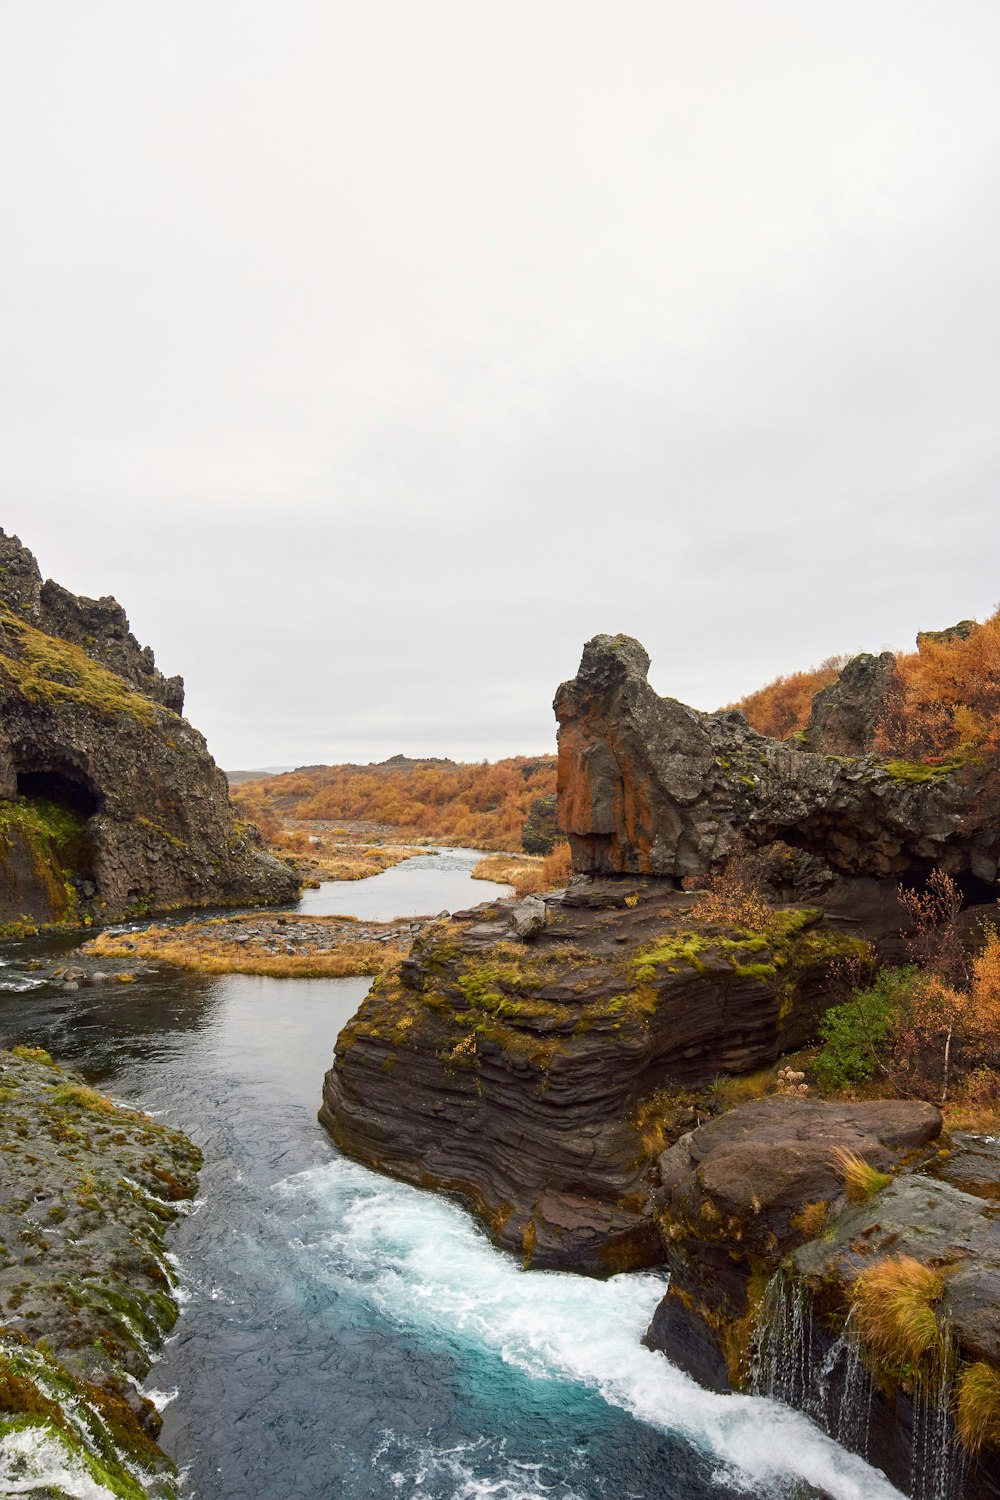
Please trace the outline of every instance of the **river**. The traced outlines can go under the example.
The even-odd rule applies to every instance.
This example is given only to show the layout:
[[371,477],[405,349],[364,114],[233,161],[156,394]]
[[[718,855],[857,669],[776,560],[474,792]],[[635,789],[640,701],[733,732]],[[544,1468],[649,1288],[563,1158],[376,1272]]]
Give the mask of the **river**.
[[[337,1033],[364,997],[369,981],[204,977],[170,971],[66,995],[28,970],[29,959],[69,950],[71,939],[6,944],[0,959],[0,1045],[39,1044],[126,1103],[144,1108],[194,1137],[206,1153],[198,1202],[171,1235],[183,1290],[183,1315],[147,1383],[165,1409],[162,1442],[182,1468],[188,1500],[680,1500],[829,1495],[838,1500],[892,1500],[897,1491],[799,1415],[767,1400],[707,1393],[639,1341],[664,1287],[658,1274],[629,1274],[603,1282],[561,1273],[528,1271],[493,1248],[464,1211],[444,1199],[383,1178],[341,1157],[315,1118]],[[466,907],[498,891],[468,878],[476,852],[451,850],[410,860],[374,878],[307,893],[300,908],[384,918]]]

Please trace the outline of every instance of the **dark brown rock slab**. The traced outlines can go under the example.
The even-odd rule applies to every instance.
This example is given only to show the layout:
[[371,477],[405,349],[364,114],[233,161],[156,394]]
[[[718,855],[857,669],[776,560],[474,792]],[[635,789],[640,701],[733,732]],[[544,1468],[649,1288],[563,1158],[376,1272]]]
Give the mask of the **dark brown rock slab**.
[[832,999],[830,961],[842,942],[813,911],[777,913],[771,937],[691,929],[691,898],[640,879],[614,907],[547,902],[548,921],[527,944],[510,938],[511,902],[502,902],[435,925],[419,937],[396,972],[377,985],[338,1039],[334,1064],[325,1079],[321,1119],[342,1149],[371,1165],[416,1183],[455,1193],[473,1208],[500,1244],[541,1264],[601,1273],[659,1261],[664,1253],[654,1223],[655,1160],[636,1120],[639,1103],[661,1088],[765,1064],[809,1035]]

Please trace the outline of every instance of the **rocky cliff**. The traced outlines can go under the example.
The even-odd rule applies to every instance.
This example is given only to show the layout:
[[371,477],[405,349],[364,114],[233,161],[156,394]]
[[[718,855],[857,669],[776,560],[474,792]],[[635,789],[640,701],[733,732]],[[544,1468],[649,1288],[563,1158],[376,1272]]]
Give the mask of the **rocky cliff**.
[[0,922],[72,920],[85,913],[108,920],[130,912],[184,905],[227,904],[289,900],[297,888],[292,875],[264,851],[255,829],[236,820],[223,773],[215,766],[201,735],[181,715],[183,682],[160,675],[149,648],[139,648],[120,606],[112,599],[84,600],[41,578],[34,557],[14,538],[0,534]]
[[854,940],[832,932],[816,910],[785,910],[771,914],[758,931],[730,929],[691,917],[692,897],[649,879],[584,884],[535,907],[523,924],[515,902],[501,902],[439,923],[420,937],[395,974],[379,982],[338,1039],[334,1066],[326,1077],[321,1118],[344,1151],[405,1180],[456,1193],[479,1215],[498,1243],[539,1264],[602,1273],[662,1259],[652,1217],[655,1157],[663,1138],[650,1098],[668,1081],[693,1083],[762,1066],[808,1038],[834,995],[831,959],[854,952]]
[[[599,635],[586,645],[577,676],[559,687],[554,706],[560,726],[558,776],[560,823],[569,836],[576,870],[598,874],[647,873],[677,881],[719,869],[739,834],[757,848],[780,844],[808,860],[802,877],[831,886],[858,879],[921,880],[936,866],[951,874],[970,895],[993,898],[1000,854],[1000,776],[992,761],[952,760],[933,765],[879,759],[870,754],[825,753],[757,735],[736,710],[708,715],[656,694],[647,681],[649,658],[641,645],[630,637]],[[806,740],[817,747],[864,745],[872,723],[872,696],[891,690],[891,661],[870,657],[856,660],[816,705]]]

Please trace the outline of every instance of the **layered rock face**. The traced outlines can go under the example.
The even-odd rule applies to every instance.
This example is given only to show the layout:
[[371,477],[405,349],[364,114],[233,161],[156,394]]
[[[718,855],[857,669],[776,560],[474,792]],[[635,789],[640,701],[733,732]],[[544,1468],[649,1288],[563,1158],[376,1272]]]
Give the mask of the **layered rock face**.
[[225,778],[212,759],[201,735],[178,714],[184,690],[180,678],[164,678],[156,669],[151,651],[138,646],[116,601],[79,599],[52,583],[42,583],[34,557],[13,537],[0,536],[0,903],[0,920],[60,920],[85,911],[110,920],[129,911],[178,906],[292,900],[298,886],[288,870],[264,851],[255,829],[236,822]]
[[509,901],[438,924],[420,937],[396,974],[379,983],[338,1039],[334,1067],[326,1076],[321,1118],[344,1151],[405,1180],[457,1193],[477,1212],[498,1243],[539,1264],[601,1273],[659,1261],[663,1253],[653,1227],[651,1191],[658,1138],[641,1104],[668,1080],[695,1081],[764,1065],[813,1034],[818,1015],[833,1001],[830,959],[854,950],[853,940],[831,933],[815,911],[777,912],[760,934],[733,933],[689,920],[692,897],[638,879],[605,888],[592,884],[547,902],[548,922],[525,941],[514,940],[517,907]]
[[[598,874],[645,873],[676,879],[704,875],[723,865],[738,832],[756,847],[780,842],[820,863],[831,878],[920,879],[939,866],[972,891],[996,882],[1000,847],[1000,779],[994,766],[909,764],[861,755],[819,753],[757,735],[736,710],[707,715],[656,694],[647,681],[649,658],[639,643],[629,637],[604,635],[587,643],[577,677],[561,686],[553,704],[560,724],[558,777],[560,822],[569,836],[576,870]],[[873,698],[890,686],[889,663],[883,658],[858,658],[817,703],[807,739],[818,746],[863,744],[871,724]]]
[[970,1455],[953,1423],[971,1379],[1000,1387],[1000,1240],[994,1196],[1000,1191],[1000,1150],[979,1139],[940,1141],[941,1118],[933,1106],[917,1101],[881,1100],[847,1104],[774,1097],[736,1109],[683,1137],[660,1156],[659,1218],[672,1282],[647,1334],[647,1342],[713,1389],[750,1388],[806,1409],[844,1443],[876,1463],[907,1494],[917,1473],[921,1493],[961,1493],[965,1500],[1000,1495],[996,1416],[986,1449]]

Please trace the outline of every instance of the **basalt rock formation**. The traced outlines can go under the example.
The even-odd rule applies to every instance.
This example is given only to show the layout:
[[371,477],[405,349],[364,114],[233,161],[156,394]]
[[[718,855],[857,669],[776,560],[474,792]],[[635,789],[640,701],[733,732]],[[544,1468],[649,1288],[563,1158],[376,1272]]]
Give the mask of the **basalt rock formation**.
[[[907,1494],[917,1474],[920,1494],[961,1494],[964,1500],[994,1500],[1000,1492],[1000,1241],[995,1198],[1000,1189],[1000,1150],[976,1138],[940,1140],[941,1118],[932,1106],[916,1101],[880,1100],[849,1104],[775,1096],[734,1110],[679,1139],[660,1159],[659,1220],[672,1279],[645,1341],[714,1389],[747,1388],[806,1409],[845,1445],[877,1464]],[[985,1419],[982,1450],[969,1453],[969,1391],[986,1387],[998,1397]]]
[[547,902],[548,922],[527,941],[514,941],[511,901],[456,916],[425,931],[397,971],[378,983],[338,1039],[334,1066],[326,1077],[320,1117],[344,1152],[408,1181],[453,1192],[473,1208],[499,1244],[540,1265],[600,1273],[657,1262],[663,1255],[652,1219],[655,1155],[662,1141],[642,1105],[668,1081],[692,1083],[765,1065],[813,1035],[817,1019],[834,999],[831,959],[854,951],[854,940],[832,932],[814,909],[777,911],[756,934],[691,921],[692,896],[666,890],[654,880],[583,885]]
[[224,776],[209,755],[203,737],[178,713],[184,699],[181,678],[163,678],[148,648],[140,648],[114,599],[84,600],[41,578],[34,557],[14,538],[0,534],[0,922],[69,920],[87,914],[111,920],[130,911],[185,905],[254,903],[292,899],[297,887],[291,872],[265,852],[254,827],[237,822]]
[[876,657],[865,652],[847,662],[836,681],[819,691],[813,699],[809,721],[801,737],[802,748],[824,754],[859,756],[872,751],[878,727],[892,700],[901,691],[894,653],[887,651]]
[[[576,871],[602,875],[645,873],[678,881],[720,869],[739,835],[758,848],[778,842],[810,859],[812,875],[824,868],[831,883],[862,879],[921,880],[936,866],[951,874],[971,895],[993,896],[1000,855],[1000,776],[990,763],[913,764],[865,755],[825,754],[767,738],[752,731],[738,710],[707,714],[656,694],[647,681],[649,658],[640,644],[629,637],[600,635],[586,644],[577,677],[559,687],[554,706],[560,726],[558,776],[560,822],[569,837]],[[860,679],[884,686],[889,663],[872,657],[844,675],[817,708],[812,738],[822,744],[827,733],[862,742],[870,719],[871,697],[859,691]]]

